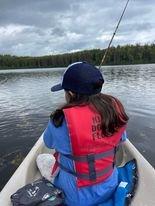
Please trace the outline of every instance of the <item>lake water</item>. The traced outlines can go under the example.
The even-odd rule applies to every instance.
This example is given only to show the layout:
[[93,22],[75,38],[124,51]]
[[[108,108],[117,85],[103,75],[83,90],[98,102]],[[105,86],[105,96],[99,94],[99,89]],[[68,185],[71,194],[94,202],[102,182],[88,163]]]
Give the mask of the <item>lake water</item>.
[[[63,91],[52,93],[50,91],[51,86],[59,82],[64,71],[64,68],[53,68],[51,69],[36,69],[14,70],[0,70],[0,190],[2,188],[25,156],[29,151],[40,136],[46,127],[50,114],[56,107],[64,102],[64,96]],[[114,95],[120,99],[124,105],[130,118],[127,131],[128,133],[128,137],[150,163],[155,167],[155,98],[155,64],[150,65],[118,66],[113,66],[103,67],[102,69],[105,79],[105,84],[102,92]]]

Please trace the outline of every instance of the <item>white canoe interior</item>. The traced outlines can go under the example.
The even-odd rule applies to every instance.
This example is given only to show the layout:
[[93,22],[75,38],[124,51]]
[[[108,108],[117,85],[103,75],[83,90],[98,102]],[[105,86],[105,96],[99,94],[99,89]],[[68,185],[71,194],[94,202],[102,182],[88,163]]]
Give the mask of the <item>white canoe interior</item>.
[[[128,161],[134,158],[136,158],[138,165],[138,177],[139,175],[138,185],[135,196],[132,201],[131,205],[134,206],[155,206],[155,170],[142,155],[138,151],[132,144],[128,139],[126,142],[122,144],[118,152],[117,153],[117,165],[122,165]],[[15,172],[3,189],[0,194],[0,206],[10,206],[11,204],[10,200],[10,196],[20,188],[25,185],[32,182],[41,176],[37,168],[36,163],[36,157],[41,153],[50,153],[54,151],[52,151],[47,149],[44,145],[42,136],[41,136],[24,160]]]

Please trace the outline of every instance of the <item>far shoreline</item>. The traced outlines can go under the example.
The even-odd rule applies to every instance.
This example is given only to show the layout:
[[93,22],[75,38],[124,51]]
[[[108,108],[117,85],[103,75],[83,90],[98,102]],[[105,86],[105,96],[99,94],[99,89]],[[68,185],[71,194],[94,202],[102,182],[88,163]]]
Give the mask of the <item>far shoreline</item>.
[[[72,63],[75,62],[82,61],[86,61],[94,65],[100,65],[102,57],[106,51],[106,49],[91,49],[93,50],[88,50],[80,51],[72,53],[68,53],[53,55],[40,56],[36,57],[30,56],[18,56],[4,55],[0,55],[0,70],[11,69],[33,69],[38,68],[42,69],[47,68],[57,68],[66,67]],[[150,64],[154,64],[155,62],[155,44],[153,44],[147,45],[149,44],[141,45],[138,44],[134,45],[128,45],[113,47],[110,48],[107,55],[104,64],[103,62],[103,66],[110,66],[129,65]]]
[[[14,72],[12,71],[19,71],[17,70],[21,71],[23,70],[24,72],[29,70],[32,71],[32,70],[36,71],[49,70],[55,69],[62,70],[63,70],[67,67],[45,67],[39,68],[41,67],[32,68],[28,67],[30,68],[4,68],[6,69],[0,68],[0,73],[3,72],[1,73],[8,71],[8,72],[10,71]],[[149,65],[155,65],[155,63],[143,63],[139,64],[129,64],[113,65],[104,65],[100,68],[109,67],[115,67],[128,66],[126,67],[130,66],[134,66]],[[95,67],[99,68],[99,66],[97,66]]]

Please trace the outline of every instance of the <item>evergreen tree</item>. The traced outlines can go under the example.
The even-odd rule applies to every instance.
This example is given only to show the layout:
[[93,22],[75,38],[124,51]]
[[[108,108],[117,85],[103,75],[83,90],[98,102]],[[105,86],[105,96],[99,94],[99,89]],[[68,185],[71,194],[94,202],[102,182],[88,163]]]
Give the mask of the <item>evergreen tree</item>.
[[[103,56],[105,52],[105,49],[94,49],[92,50],[87,50],[71,53],[67,53],[59,55],[51,55],[39,57],[20,57],[8,55],[0,55],[0,69],[10,68],[37,68],[58,67],[65,67],[72,63],[76,61],[87,61],[95,65],[99,65]],[[119,45],[116,47],[112,46],[109,50],[108,54],[104,63],[104,65],[109,65],[130,64],[136,64],[155,63],[155,44],[147,45],[141,45],[137,44],[135,45],[131,45],[119,46]]]

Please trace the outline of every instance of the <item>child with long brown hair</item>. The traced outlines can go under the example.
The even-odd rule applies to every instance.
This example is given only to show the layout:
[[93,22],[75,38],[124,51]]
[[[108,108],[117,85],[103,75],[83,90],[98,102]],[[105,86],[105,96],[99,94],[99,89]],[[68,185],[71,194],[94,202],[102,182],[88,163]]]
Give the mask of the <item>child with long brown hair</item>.
[[116,150],[123,137],[125,134],[126,126],[128,119],[123,106],[119,100],[113,96],[101,93],[101,91],[104,80],[101,72],[94,66],[85,62],[77,62],[69,66],[63,76],[62,83],[51,88],[51,91],[57,91],[63,89],[65,90],[66,104],[57,109],[51,114],[49,123],[44,134],[44,141],[47,147],[56,149],[56,163],[54,168],[60,169],[55,179],[55,185],[63,190],[66,196],[65,201],[67,205],[81,206],[96,205],[103,202],[111,196],[116,188],[118,183],[117,170],[115,166],[115,156]]

